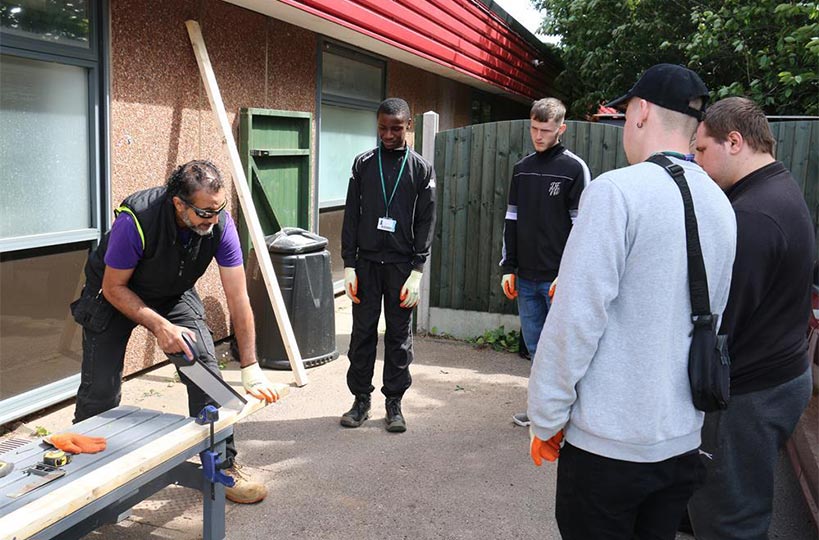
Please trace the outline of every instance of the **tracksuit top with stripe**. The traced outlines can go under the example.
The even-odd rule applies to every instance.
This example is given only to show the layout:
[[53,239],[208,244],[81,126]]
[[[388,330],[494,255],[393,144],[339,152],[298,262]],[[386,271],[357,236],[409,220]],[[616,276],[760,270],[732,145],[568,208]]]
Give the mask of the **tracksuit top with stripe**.
[[501,263],[504,274],[517,273],[518,277],[537,282],[552,281],[557,275],[563,251],[577,213],[580,197],[584,187],[590,182],[590,172],[584,161],[561,145],[558,144],[542,152],[535,152],[525,157],[515,164],[509,190],[508,205],[505,221],[503,253]]

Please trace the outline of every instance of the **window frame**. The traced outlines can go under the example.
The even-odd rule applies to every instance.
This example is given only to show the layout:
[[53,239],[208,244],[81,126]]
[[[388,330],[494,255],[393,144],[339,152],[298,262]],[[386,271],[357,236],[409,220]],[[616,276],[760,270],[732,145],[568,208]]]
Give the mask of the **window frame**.
[[[3,32],[0,41],[0,54],[84,67],[88,67],[88,100],[89,144],[88,163],[91,194],[90,204],[91,228],[65,232],[18,237],[0,240],[0,254],[15,252],[14,256],[35,257],[45,248],[61,245],[85,244],[90,248],[96,247],[102,232],[111,228],[110,149],[110,35],[110,8],[108,0],[89,0],[89,48],[84,48],[13,35]],[[0,401],[0,425],[75,396],[82,376],[78,373]]]
[[86,69],[87,92],[88,166],[90,227],[58,232],[0,238],[0,253],[38,248],[86,241],[95,242],[99,239],[104,219],[103,209],[105,201],[107,171],[106,154],[104,150],[107,133],[107,53],[107,49],[104,45],[108,38],[107,26],[103,23],[108,20],[107,3],[96,0],[89,0],[89,47],[85,48],[45,41],[32,37],[17,36],[0,31],[0,55],[12,56],[37,61],[80,67]]

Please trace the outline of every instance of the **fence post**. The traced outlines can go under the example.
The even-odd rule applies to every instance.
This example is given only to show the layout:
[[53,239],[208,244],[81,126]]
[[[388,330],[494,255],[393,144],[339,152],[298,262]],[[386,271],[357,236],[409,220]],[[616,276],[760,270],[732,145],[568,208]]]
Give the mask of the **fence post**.
[[[430,253],[428,257],[424,268],[420,290],[420,298],[417,313],[417,330],[425,332],[429,332],[430,310],[430,275],[432,250],[430,248]],[[439,115],[431,110],[423,114],[422,127],[421,155],[430,163],[434,163],[435,137],[438,131],[439,121]],[[439,200],[436,204],[440,204]]]

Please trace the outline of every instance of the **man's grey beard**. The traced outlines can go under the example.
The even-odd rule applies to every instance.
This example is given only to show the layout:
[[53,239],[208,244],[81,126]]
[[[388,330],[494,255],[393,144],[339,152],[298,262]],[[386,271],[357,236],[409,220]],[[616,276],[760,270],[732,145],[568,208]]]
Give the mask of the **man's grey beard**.
[[208,236],[212,234],[214,226],[214,224],[210,224],[206,230],[204,230],[194,225],[192,221],[188,217],[186,214],[182,214],[181,218],[187,227],[195,233],[200,236]]

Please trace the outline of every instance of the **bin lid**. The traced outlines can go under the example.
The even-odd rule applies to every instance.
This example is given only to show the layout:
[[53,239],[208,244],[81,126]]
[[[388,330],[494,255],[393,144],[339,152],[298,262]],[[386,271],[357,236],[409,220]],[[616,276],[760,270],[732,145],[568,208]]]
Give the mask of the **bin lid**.
[[328,245],[328,240],[325,238],[300,228],[294,227],[286,227],[276,233],[265,237],[265,242],[267,246],[269,253],[288,254],[293,254],[308,253],[322,250]]

